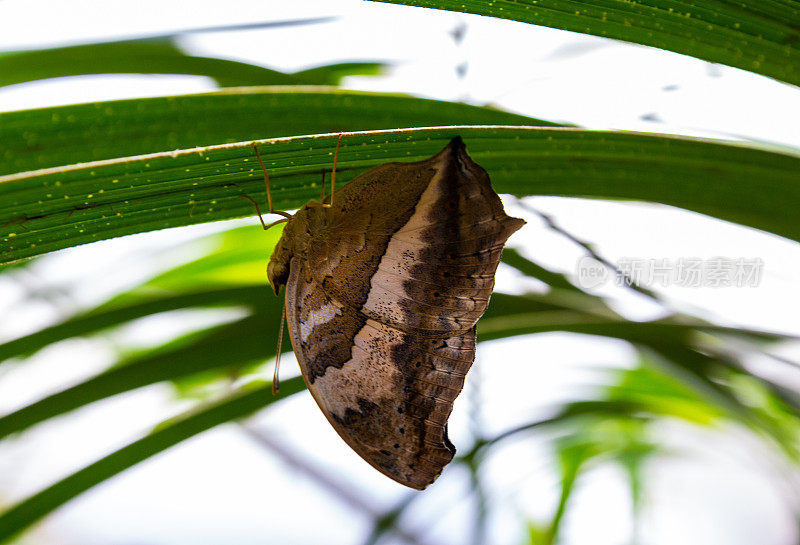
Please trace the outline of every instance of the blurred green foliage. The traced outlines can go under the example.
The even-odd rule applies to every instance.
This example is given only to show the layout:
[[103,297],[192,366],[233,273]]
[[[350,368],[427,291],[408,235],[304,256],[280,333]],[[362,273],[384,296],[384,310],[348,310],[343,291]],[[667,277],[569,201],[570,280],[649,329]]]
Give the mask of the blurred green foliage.
[[[415,160],[431,155],[452,135],[463,134],[475,159],[488,169],[499,191],[520,195],[550,194],[636,199],[668,203],[798,239],[796,215],[800,170],[799,155],[743,145],[554,127],[553,123],[490,109],[403,96],[300,87],[337,84],[345,75],[379,73],[381,63],[345,63],[289,74],[250,65],[184,54],[173,36],[0,54],[0,86],[65,75],[134,72],[207,75],[221,85],[282,85],[281,89],[256,87],[199,95],[78,105],[0,114],[0,251],[9,279],[33,262],[21,259],[95,240],[161,228],[248,215],[252,210],[241,194],[263,199],[262,180],[247,139],[293,137],[261,144],[279,206],[292,209],[317,194],[320,171],[330,167],[334,137],[318,133],[407,128],[403,131],[348,134],[339,161],[343,178],[389,160]],[[718,325],[675,312],[657,321],[632,322],[615,312],[606,302],[514,250],[505,251],[504,263],[548,286],[547,293],[495,294],[479,328],[479,341],[558,331],[621,339],[636,348],[641,358],[634,368],[606,370],[593,396],[554,407],[551,415],[493,436],[477,436],[453,463],[468,469],[476,496],[481,497],[481,473],[487,461],[507,444],[547,430],[561,486],[558,502],[549,519],[525,521],[528,544],[555,544],[577,482],[590,470],[604,464],[617,464],[628,478],[635,519],[647,488],[642,469],[653,457],[671,455],[659,442],[658,427],[667,421],[708,428],[733,426],[751,433],[796,469],[800,428],[799,393],[747,370],[741,359],[786,339],[782,336]],[[0,345],[0,366],[18,364],[45,347],[76,337],[99,337],[151,315],[205,309],[236,309],[238,318],[191,331],[158,346],[121,352],[117,362],[103,372],[0,417],[0,440],[9,441],[40,423],[113,396],[161,382],[172,384],[176,396],[195,404],[193,409],[0,513],[0,542],[6,541],[79,494],[189,437],[267,407],[275,400],[262,378],[275,356],[280,300],[270,293],[265,281],[265,262],[280,233],[241,226],[203,239],[205,252],[107,301],[34,333]],[[453,3],[446,0],[409,0],[404,3],[475,12],[658,46],[797,83],[797,9],[773,9],[750,2],[713,2],[685,13],[666,8],[667,2],[607,2],[608,12],[565,0],[530,3],[505,1]],[[368,543],[379,543],[397,530],[397,522],[420,495],[412,495],[376,518]],[[303,390],[300,378],[282,382],[280,398]],[[420,126],[455,125],[509,125],[514,127],[457,127],[423,130]],[[480,523],[489,507],[483,499],[475,516]]]

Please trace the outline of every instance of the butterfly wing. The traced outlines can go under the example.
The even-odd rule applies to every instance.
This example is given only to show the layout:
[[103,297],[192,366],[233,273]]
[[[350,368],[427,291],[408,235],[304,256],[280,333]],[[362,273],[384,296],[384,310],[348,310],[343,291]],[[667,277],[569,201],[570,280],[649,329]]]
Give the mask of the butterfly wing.
[[290,262],[286,296],[290,336],[310,391],[337,432],[363,458],[386,475],[410,487],[422,489],[432,483],[456,452],[446,433],[447,420],[475,354],[475,324],[487,307],[504,242],[524,222],[506,216],[484,170],[470,160],[459,138],[437,155],[421,163],[383,165],[357,178],[334,195],[334,210],[316,209],[317,220],[305,252],[297,252]]
[[464,377],[474,358],[475,329],[448,337],[438,337],[425,340],[391,325],[368,317],[359,310],[331,298],[320,283],[305,281],[303,264],[292,262],[287,294],[287,317],[293,345],[310,392],[336,431],[359,455],[380,471],[401,483],[420,490],[432,482],[454,455],[455,450],[449,442],[445,430],[453,401],[463,386]]

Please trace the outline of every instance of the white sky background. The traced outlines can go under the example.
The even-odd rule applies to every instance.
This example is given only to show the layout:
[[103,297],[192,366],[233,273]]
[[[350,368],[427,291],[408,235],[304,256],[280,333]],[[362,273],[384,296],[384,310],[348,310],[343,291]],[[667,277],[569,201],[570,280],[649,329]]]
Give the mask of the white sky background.
[[[229,2],[32,2],[0,1],[0,50],[36,48],[166,33],[181,29],[331,15],[341,17],[337,22],[314,26],[186,36],[182,42],[188,51],[289,70],[348,60],[374,60],[394,63],[386,78],[348,78],[346,87],[495,105],[524,114],[586,126],[760,140],[800,148],[800,89],[751,74],[658,50],[500,20],[355,1]],[[175,544],[283,542],[358,544],[367,528],[364,520],[250,441],[234,427],[224,427],[190,440],[69,503],[38,529],[32,543]],[[668,288],[663,291],[674,306],[730,325],[745,325],[799,334],[800,251],[794,242],[668,207],[541,197],[529,204],[552,215],[561,226],[591,243],[607,258],[760,257],[765,263],[759,288]],[[677,426],[663,430],[668,442],[696,454],[653,464],[641,538],[647,544],[785,545],[799,538],[773,475],[754,459],[758,451],[733,432],[700,433]],[[598,378],[592,367],[629,365],[635,354],[623,343],[558,334],[481,345],[478,361],[487,428],[497,431],[539,416],[556,403],[585,395]],[[155,387],[101,403],[40,426],[0,450],[0,501],[22,497],[130,440],[176,410],[167,388]],[[0,341],[34,330],[78,306],[89,305],[174,263],[152,252],[221,228],[219,224],[128,237],[64,251],[42,260],[21,278],[31,290],[54,284],[68,289],[60,307],[20,303],[18,286],[0,278]],[[338,438],[306,394],[260,416],[256,424],[377,506],[389,506],[406,491],[365,466]],[[495,522],[496,544],[520,543],[519,515],[547,519],[558,491],[546,444],[528,441],[501,451],[492,468],[492,492],[503,509]],[[88,101],[208,91],[215,87],[206,77],[126,76],[72,78],[0,88],[0,111]],[[75,340],[43,351],[23,366],[6,371],[0,379],[0,411],[4,412],[95,373],[114,359],[112,345]],[[563,530],[564,544],[616,545],[630,542],[631,522],[626,487],[612,469],[594,472],[580,487]],[[406,523],[432,543],[465,543],[470,512],[454,500],[463,498],[465,483],[455,470],[433,486]],[[541,221],[509,204],[509,214],[524,216],[530,224],[511,240],[540,263],[571,273],[583,251],[543,226]],[[112,339],[122,343],[149,343],[177,332],[174,319],[154,316]],[[603,290],[626,315],[640,319],[656,317],[660,311],[623,290],[607,286]],[[450,424],[455,445],[468,445],[469,387],[459,400]],[[497,287],[513,288],[514,274],[501,270]],[[456,45],[450,32],[466,24],[465,40]],[[209,322],[209,316],[193,315],[183,327]],[[456,66],[469,60],[465,78],[456,77]],[[429,506],[453,505],[443,514]],[[798,349],[789,347],[784,354],[798,358]],[[296,372],[287,358],[284,372]]]

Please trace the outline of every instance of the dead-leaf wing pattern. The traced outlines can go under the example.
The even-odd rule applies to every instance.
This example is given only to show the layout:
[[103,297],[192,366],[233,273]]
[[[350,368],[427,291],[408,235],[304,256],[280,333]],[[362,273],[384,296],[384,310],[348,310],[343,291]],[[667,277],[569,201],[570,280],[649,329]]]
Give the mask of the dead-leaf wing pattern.
[[[330,298],[320,283],[306,281],[302,263],[293,263],[286,296],[301,303],[286,307],[291,338],[310,391],[329,421],[346,442],[364,459],[386,475],[408,486],[421,489],[430,484],[453,457],[455,450],[447,439],[446,425],[454,400],[462,388],[465,374],[474,360],[475,328],[454,336],[422,338],[372,319],[350,306]],[[320,310],[307,310],[316,304]],[[346,338],[355,329],[352,339]]]
[[[334,195],[334,209],[310,209],[305,252],[295,251],[290,263],[287,290],[287,313],[292,341],[310,391],[336,430],[363,458],[385,474],[406,485],[421,489],[432,483],[456,452],[446,433],[447,420],[475,356],[475,323],[486,309],[504,242],[523,222],[506,216],[485,172],[469,158],[460,140],[454,140],[443,152],[422,163],[384,165],[357,178]],[[395,200],[380,196],[390,194]]]

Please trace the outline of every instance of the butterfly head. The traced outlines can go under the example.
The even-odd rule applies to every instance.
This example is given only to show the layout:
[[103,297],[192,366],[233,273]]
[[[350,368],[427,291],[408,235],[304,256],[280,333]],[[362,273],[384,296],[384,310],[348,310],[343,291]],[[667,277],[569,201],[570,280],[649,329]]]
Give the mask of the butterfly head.
[[267,266],[267,274],[268,280],[275,294],[278,294],[281,286],[287,283],[290,271],[290,261],[295,252],[294,244],[296,239],[295,230],[296,224],[293,217],[287,223],[278,242],[273,251]]
[[269,282],[275,294],[278,294],[281,286],[286,284],[289,273],[288,263],[276,260],[274,254],[270,260],[267,267],[267,274]]

